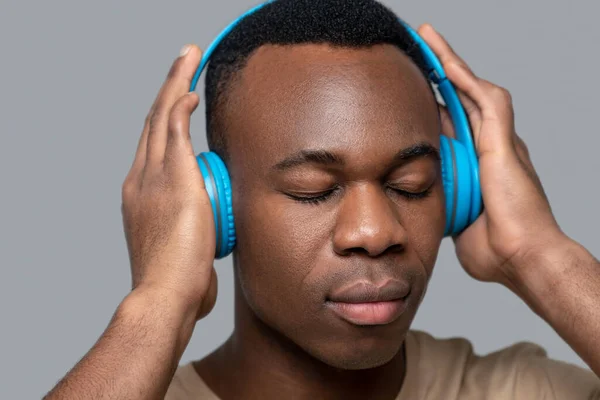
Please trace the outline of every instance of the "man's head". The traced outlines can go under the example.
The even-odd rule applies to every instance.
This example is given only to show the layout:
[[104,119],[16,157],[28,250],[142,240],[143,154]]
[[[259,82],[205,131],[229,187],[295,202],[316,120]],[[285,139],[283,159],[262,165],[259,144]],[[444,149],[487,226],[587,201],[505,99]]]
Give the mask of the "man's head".
[[[437,103],[422,70],[423,62],[411,38],[391,11],[373,0],[277,0],[243,20],[217,48],[208,67],[206,89],[208,139],[211,150],[220,154],[226,161],[232,179],[233,202],[238,242],[234,255],[238,299],[244,304],[238,312],[246,313],[269,331],[284,337],[315,358],[338,368],[357,369],[381,365],[396,355],[423,296],[436,259],[444,228],[444,200],[438,153],[440,126]],[[344,304],[378,299],[404,299],[367,306]]]

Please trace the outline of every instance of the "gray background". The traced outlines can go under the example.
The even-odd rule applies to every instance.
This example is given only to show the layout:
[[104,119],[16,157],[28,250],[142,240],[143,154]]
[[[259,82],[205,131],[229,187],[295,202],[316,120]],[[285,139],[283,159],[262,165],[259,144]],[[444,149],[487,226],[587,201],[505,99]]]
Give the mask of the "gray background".
[[[0,398],[15,399],[39,398],[83,356],[105,328],[115,308],[130,287],[129,267],[120,214],[120,188],[131,162],[145,116],[180,46],[192,41],[203,47],[228,23],[256,2],[252,0],[224,1],[10,1],[2,0],[0,8],[0,178],[0,249],[2,270],[0,278]],[[597,47],[600,31],[596,18],[600,9],[596,1],[590,1],[391,0],[384,2],[415,27],[426,21],[438,28],[479,75],[511,90],[514,97],[518,131],[530,146],[532,156],[562,228],[598,256],[600,248],[594,226],[598,226],[596,173],[599,169],[597,117]],[[454,255],[452,243],[445,240],[427,297],[413,325],[441,337],[466,336],[473,341],[476,351],[485,353],[522,340],[537,342],[548,350],[549,356],[583,365],[573,351],[517,297],[503,287],[474,281],[463,272]],[[231,258],[217,262],[220,292],[215,310],[199,323],[182,362],[199,358],[221,343],[233,329]],[[193,116],[192,131],[196,152],[205,150],[203,102]]]

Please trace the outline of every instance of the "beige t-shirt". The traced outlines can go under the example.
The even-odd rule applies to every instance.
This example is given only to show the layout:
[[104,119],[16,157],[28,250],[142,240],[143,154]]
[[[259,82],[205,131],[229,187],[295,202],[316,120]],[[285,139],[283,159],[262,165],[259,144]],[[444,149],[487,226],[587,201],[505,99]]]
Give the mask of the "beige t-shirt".
[[[396,400],[415,400],[436,399],[451,400],[512,399],[516,400],[549,399],[589,400],[600,399],[600,379],[592,372],[574,365],[548,358],[545,350],[535,344],[523,342],[486,355],[476,355],[469,340],[460,338],[438,339],[427,333],[413,330],[407,334],[406,344],[407,369],[404,384]],[[186,400],[190,399],[219,400],[198,375],[191,363],[179,367],[167,393],[165,400]]]

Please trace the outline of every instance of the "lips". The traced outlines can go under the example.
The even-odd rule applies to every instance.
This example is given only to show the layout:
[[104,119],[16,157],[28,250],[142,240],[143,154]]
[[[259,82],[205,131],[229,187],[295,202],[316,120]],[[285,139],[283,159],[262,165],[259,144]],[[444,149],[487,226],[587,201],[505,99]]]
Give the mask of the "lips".
[[335,302],[350,303],[359,303],[378,302],[391,301],[405,298],[410,293],[410,287],[408,283],[394,279],[390,279],[378,285],[367,281],[360,281],[341,288],[332,292],[328,299]]
[[327,298],[326,304],[333,312],[346,321],[356,325],[383,325],[391,323],[398,319],[406,309],[406,299],[410,293],[410,285],[406,282],[401,281],[394,279],[390,279],[381,284],[377,284],[367,281],[360,281],[333,291],[331,295]]

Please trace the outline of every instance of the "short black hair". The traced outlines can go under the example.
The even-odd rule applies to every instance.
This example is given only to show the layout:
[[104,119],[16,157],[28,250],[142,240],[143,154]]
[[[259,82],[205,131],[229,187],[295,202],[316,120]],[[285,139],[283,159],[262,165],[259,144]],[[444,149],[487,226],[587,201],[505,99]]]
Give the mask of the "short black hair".
[[214,50],[207,68],[205,87],[207,141],[210,149],[220,155],[223,159],[228,160],[226,139],[221,119],[222,109],[227,104],[227,93],[237,73],[243,69],[253,52],[265,44],[290,45],[309,43],[326,44],[339,47],[356,48],[370,47],[379,44],[391,44],[396,46],[412,59],[427,78],[427,69],[417,44],[395,14],[387,7],[375,0],[276,0],[265,5],[239,22]]

